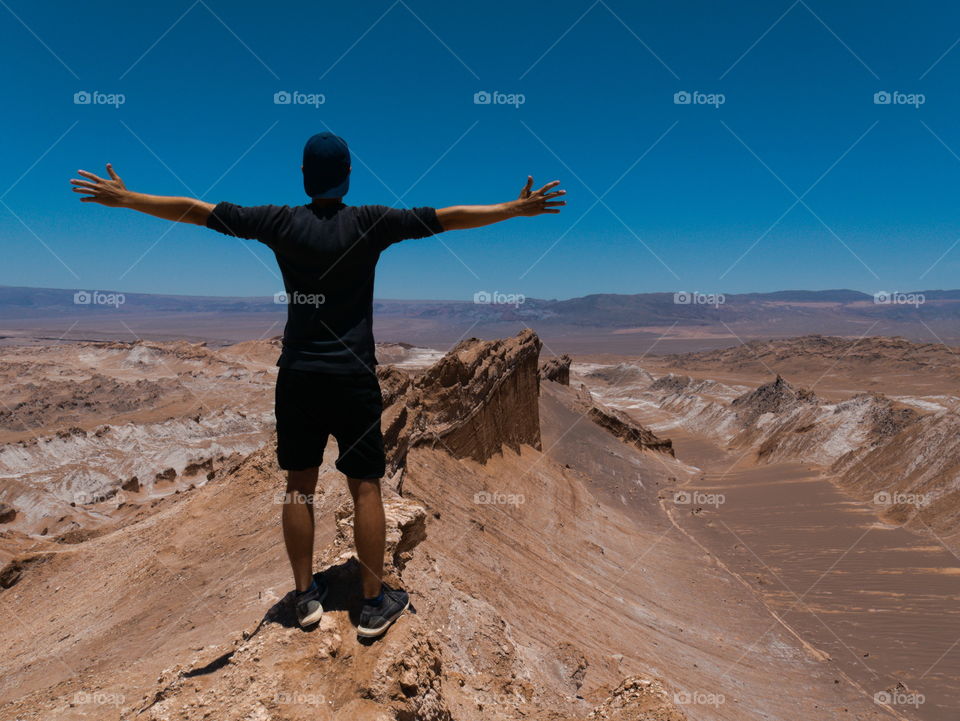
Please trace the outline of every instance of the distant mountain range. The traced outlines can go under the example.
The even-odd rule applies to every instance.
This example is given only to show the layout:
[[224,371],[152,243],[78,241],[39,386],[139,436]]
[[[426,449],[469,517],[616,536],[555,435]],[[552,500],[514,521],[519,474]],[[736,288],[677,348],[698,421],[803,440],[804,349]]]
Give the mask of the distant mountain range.
[[[549,300],[487,292],[478,293],[475,300],[375,300],[375,313],[385,317],[446,321],[513,322],[628,329],[651,326],[710,326],[722,323],[770,323],[782,319],[825,320],[853,319],[903,322],[960,319],[960,290],[932,290],[871,295],[857,291],[840,289],[819,291],[789,290],[767,293],[708,295],[693,291],[682,293],[598,294],[564,300]],[[105,313],[148,316],[176,314],[250,314],[282,312],[285,301],[279,297],[221,297],[142,294],[89,289],[54,289],[0,286],[0,320],[62,317]]]

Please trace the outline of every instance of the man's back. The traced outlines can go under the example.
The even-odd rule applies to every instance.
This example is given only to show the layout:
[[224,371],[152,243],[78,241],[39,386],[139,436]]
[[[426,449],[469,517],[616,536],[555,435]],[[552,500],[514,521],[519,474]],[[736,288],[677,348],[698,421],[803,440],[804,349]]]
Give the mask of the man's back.
[[288,317],[279,366],[288,368],[335,373],[372,372],[375,364],[372,318],[375,268],[381,252],[392,243],[405,239],[425,237],[443,231],[433,208],[397,209],[377,205],[349,206],[339,203],[320,205],[244,207],[220,202],[209,216],[206,226],[228,235],[259,240],[274,251],[283,276],[288,308]]
[[341,200],[349,188],[350,158],[345,141],[329,133],[318,133],[306,142],[302,169],[306,194],[314,200],[308,205],[243,207],[224,202],[215,206],[200,199],[143,194],[128,190],[112,165],[106,164],[109,180],[81,170],[82,179],[70,179],[82,202],[95,202],[110,207],[126,207],[167,220],[203,225],[228,235],[260,240],[273,250],[283,274],[288,300],[288,319],[276,387],[277,462],[287,473],[287,491],[282,513],[284,541],[295,582],[294,606],[300,626],[314,625],[322,618],[326,587],[322,574],[313,573],[314,518],[312,500],[329,435],[337,440],[336,468],[345,475],[354,503],[354,533],[363,597],[356,632],[362,638],[381,636],[409,607],[408,592],[382,583],[386,535],[380,481],[386,470],[385,444],[381,430],[383,399],[376,374],[372,324],[372,308],[375,268],[381,252],[393,242],[446,231],[481,227],[516,217],[559,213],[564,191],[552,191],[560,181],[552,181],[534,192],[531,175],[516,200],[489,205],[470,205],[402,210],[378,206],[345,206]]

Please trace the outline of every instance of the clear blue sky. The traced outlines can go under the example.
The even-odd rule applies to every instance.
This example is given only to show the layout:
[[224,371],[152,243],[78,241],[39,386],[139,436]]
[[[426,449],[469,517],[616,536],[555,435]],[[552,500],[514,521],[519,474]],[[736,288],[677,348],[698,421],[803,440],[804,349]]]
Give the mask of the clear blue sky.
[[[306,136],[328,128],[348,139],[355,156],[350,202],[413,206],[495,202],[513,198],[529,172],[539,181],[561,178],[570,196],[565,213],[404,243],[387,251],[379,268],[377,295],[384,298],[468,298],[482,288],[556,299],[592,293],[693,290],[730,292],[847,287],[868,291],[959,287],[960,239],[960,44],[960,6],[941,2],[637,2],[622,0],[541,3],[372,0],[364,3],[183,1],[139,3],[2,0],[0,179],[0,284],[210,295],[265,295],[280,288],[270,251],[200,229],[79,202],[66,183],[79,167],[98,172],[110,160],[132,189],[248,204],[304,202],[298,158]],[[274,104],[274,92],[323,93],[322,106]],[[474,104],[475,92],[523,93],[523,106]],[[674,104],[677,91],[724,94],[723,105]],[[123,106],[73,103],[78,91],[125,95]],[[877,91],[924,94],[924,105],[873,103]]]

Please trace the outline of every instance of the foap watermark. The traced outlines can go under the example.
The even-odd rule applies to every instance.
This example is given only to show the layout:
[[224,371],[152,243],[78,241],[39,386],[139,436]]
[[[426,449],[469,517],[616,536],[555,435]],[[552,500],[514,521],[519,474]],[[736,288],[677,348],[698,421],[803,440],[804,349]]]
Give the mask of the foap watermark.
[[125,295],[121,293],[109,293],[101,291],[93,291],[79,290],[74,293],[73,299],[74,305],[99,305],[110,306],[117,308],[125,303]]
[[874,92],[873,99],[874,105],[907,105],[912,106],[917,109],[926,102],[926,96],[922,93],[906,93],[898,91],[883,91]]
[[508,505],[519,506],[525,503],[525,496],[521,494],[505,493],[493,491],[481,491],[474,494],[474,503],[484,505]]
[[79,492],[73,495],[73,502],[78,505],[93,505],[112,500],[118,505],[125,503],[128,499],[126,492],[121,489],[114,490],[110,489],[91,492]]
[[288,91],[282,90],[274,93],[273,98],[274,105],[284,105],[307,106],[318,108],[326,102],[326,98],[324,94],[320,93],[307,93],[299,91]]
[[696,691],[679,691],[674,693],[673,698],[675,704],[680,705],[700,705],[717,707],[725,703],[725,695],[721,693],[712,693]]
[[473,102],[477,105],[505,105],[512,106],[517,109],[526,102],[526,98],[524,94],[520,93],[506,93],[498,91],[479,91],[473,94]]
[[297,491],[290,492],[278,491],[274,496],[273,503],[277,505],[289,504],[300,505],[314,505],[317,495],[312,493],[307,494]]
[[916,709],[921,705],[925,703],[925,695],[918,692],[908,692],[895,689],[878,692],[874,694],[874,700],[877,704],[889,706],[910,706]]
[[475,694],[473,698],[475,703],[484,708],[503,708],[515,704],[525,705],[528,700],[518,693],[498,693],[491,691],[481,691]]
[[900,505],[910,505],[920,509],[928,504],[929,500],[925,494],[882,491],[875,494],[873,500],[874,504],[883,506]]
[[924,293],[907,293],[896,291],[891,292],[887,291],[877,291],[873,296],[875,304],[892,305],[910,305],[917,307],[924,304],[926,300]]
[[726,102],[726,96],[722,93],[706,93],[698,91],[689,91],[681,90],[673,94],[673,101],[675,105],[706,105],[711,106],[717,109]]
[[126,703],[125,694],[97,691],[92,692],[84,691],[78,691],[73,696],[72,701],[73,705],[98,705],[121,706]]
[[527,300],[524,294],[516,293],[505,293],[498,291],[489,292],[487,291],[476,291],[473,296],[473,301],[475,304],[498,305],[511,305],[517,308]]
[[325,295],[320,293],[303,293],[298,291],[288,292],[278,292],[274,294],[274,303],[284,305],[308,305],[316,308],[325,303]]
[[312,706],[327,705],[329,702],[323,694],[285,691],[278,691],[274,697],[275,703],[285,705]]
[[126,96],[121,93],[108,93],[97,91],[88,91],[82,90],[74,93],[72,102],[76,105],[105,105],[117,108],[126,103]]
[[680,505],[712,506],[716,508],[725,503],[726,499],[724,494],[708,493],[692,490],[679,490],[674,492],[674,503]]
[[685,291],[678,291],[673,294],[673,300],[674,304],[691,305],[705,305],[717,308],[721,305],[725,304],[725,295],[721,293],[702,293],[698,291],[691,292]]

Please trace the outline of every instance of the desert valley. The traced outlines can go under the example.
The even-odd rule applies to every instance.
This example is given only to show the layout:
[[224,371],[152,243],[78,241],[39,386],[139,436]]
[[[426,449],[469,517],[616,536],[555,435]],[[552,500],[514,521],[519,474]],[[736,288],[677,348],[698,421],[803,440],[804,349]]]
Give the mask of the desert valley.
[[[552,326],[441,343],[388,342],[378,345],[389,467],[387,488],[391,577],[411,590],[414,607],[383,640],[362,645],[352,633],[359,592],[350,544],[350,498],[327,450],[317,503],[319,563],[333,589],[322,624],[310,633],[297,628],[288,605],[290,586],[279,526],[283,481],[273,455],[272,392],[279,330],[255,340],[167,340],[131,330],[135,338],[7,332],[0,358],[6,391],[0,416],[0,601],[4,616],[0,719],[438,719],[642,720],[955,719],[960,695],[960,519],[957,348],[943,343],[849,334],[740,339],[702,330],[631,353]],[[414,317],[410,337],[434,333]]]

